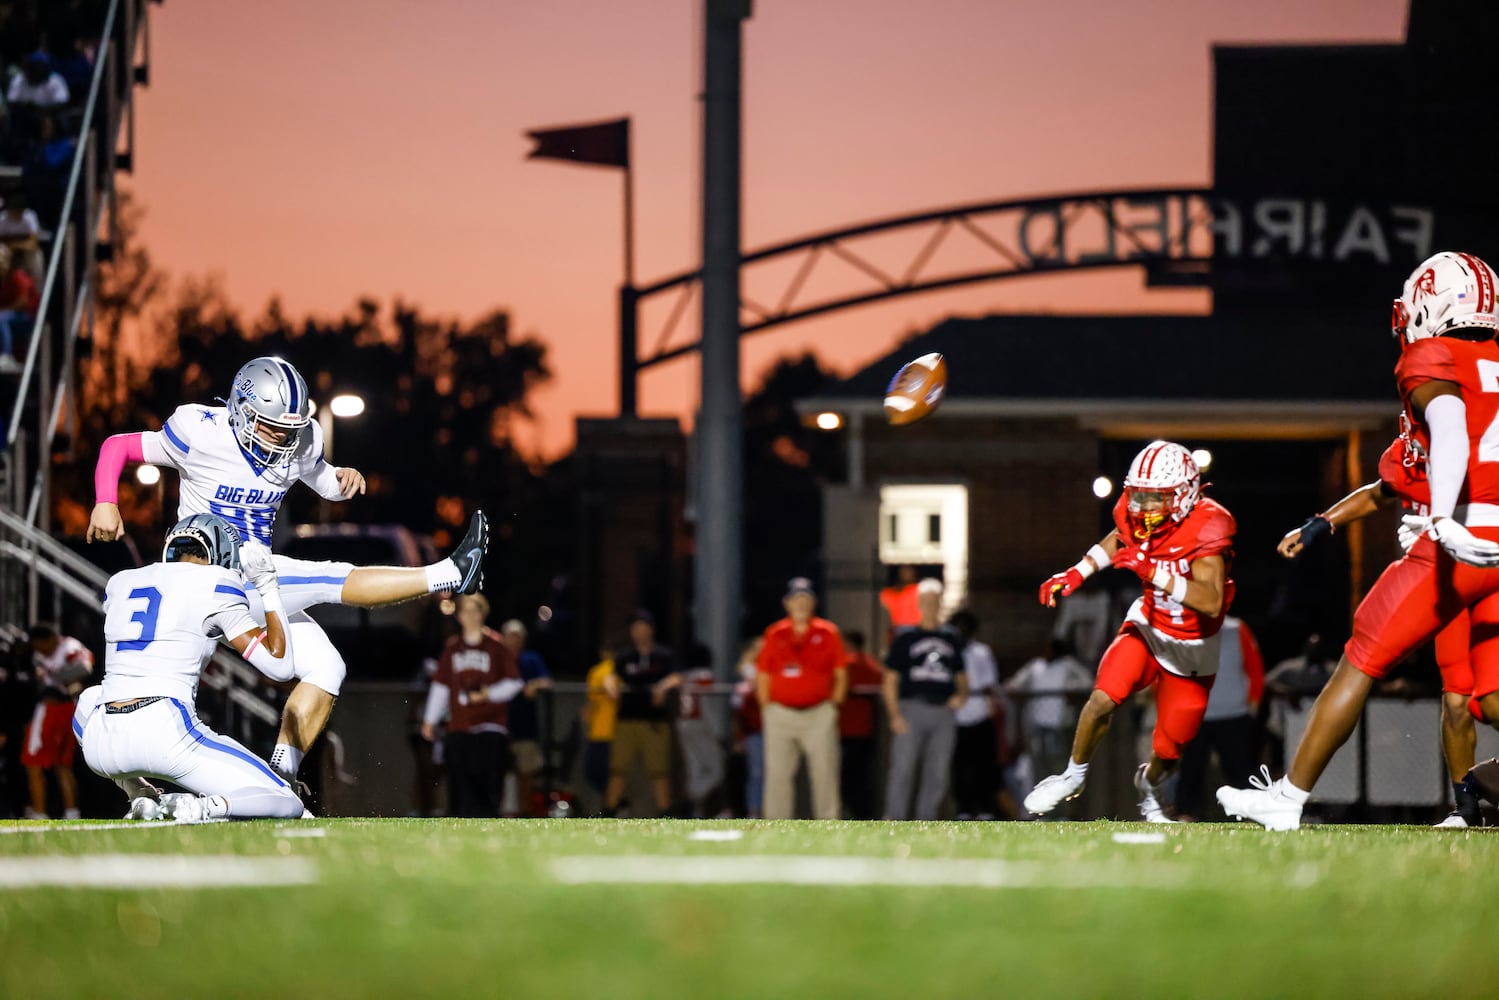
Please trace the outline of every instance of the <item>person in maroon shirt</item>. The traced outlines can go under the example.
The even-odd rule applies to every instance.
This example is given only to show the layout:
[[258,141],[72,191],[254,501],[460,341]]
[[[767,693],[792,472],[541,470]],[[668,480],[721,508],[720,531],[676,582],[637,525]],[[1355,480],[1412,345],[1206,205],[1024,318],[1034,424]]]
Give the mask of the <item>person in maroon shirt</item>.
[[805,755],[812,794],[813,813],[818,820],[840,818],[838,710],[847,691],[846,653],[837,625],[813,615],[817,598],[807,577],[792,578],[783,602],[788,616],[768,627],[756,669],[757,698],[762,709],[765,751],[764,811],[766,819],[790,819],[794,810],[794,778],[800,756]]
[[843,636],[847,657],[848,694],[840,708],[839,725],[841,752],[841,792],[844,808],[850,819],[867,820],[878,818],[876,766],[878,755],[875,725],[875,709],[883,682],[883,666],[865,650],[865,638],[862,632],[850,631]]
[[523,684],[514,655],[498,633],[484,626],[490,605],[482,595],[465,595],[458,599],[456,615],[462,631],[445,643],[430,689],[423,717],[422,736],[431,741],[435,736],[435,727],[445,713],[449,716],[448,732],[443,746],[449,777],[449,816],[494,818],[499,816],[501,779],[509,769],[509,750],[507,730],[508,703],[521,691]]

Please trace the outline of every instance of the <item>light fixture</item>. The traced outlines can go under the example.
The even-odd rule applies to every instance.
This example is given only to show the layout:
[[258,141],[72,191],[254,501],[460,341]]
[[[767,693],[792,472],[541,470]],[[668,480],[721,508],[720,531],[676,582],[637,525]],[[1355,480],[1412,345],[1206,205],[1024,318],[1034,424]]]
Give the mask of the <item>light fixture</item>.
[[353,394],[341,394],[332,398],[329,404],[330,410],[334,416],[343,418],[359,416],[365,409],[365,400],[361,396]]
[[1092,487],[1093,493],[1097,498],[1102,499],[1109,497],[1113,491],[1113,485],[1112,481],[1109,477],[1100,475],[1093,480]]
[[1192,451],[1192,458],[1197,465],[1200,471],[1206,471],[1211,465],[1213,461],[1213,454],[1207,449],[1200,448]]
[[816,426],[820,429],[827,431],[837,430],[842,426],[843,422],[841,415],[835,412],[821,412],[816,417]]
[[138,483],[144,486],[152,486],[158,483],[161,479],[161,475],[160,471],[156,466],[149,464],[142,464],[137,466],[135,475]]

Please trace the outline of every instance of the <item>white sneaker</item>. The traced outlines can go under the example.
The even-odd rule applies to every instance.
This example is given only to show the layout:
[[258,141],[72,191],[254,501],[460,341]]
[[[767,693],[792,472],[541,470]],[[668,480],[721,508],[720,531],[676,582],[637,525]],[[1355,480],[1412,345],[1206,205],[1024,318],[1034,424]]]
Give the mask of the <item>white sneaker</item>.
[[65,809],[63,818],[66,820],[81,820],[81,810],[77,808],[68,808],[70,809]]
[[124,818],[130,820],[154,821],[166,818],[160,803],[155,799],[145,796],[132,799],[129,810]]
[[191,793],[167,793],[162,795],[159,805],[163,818],[179,823],[197,823],[205,821],[208,817],[205,803],[202,797]]
[[1240,789],[1224,785],[1217,790],[1216,799],[1230,817],[1254,821],[1269,830],[1286,831],[1299,829],[1302,805],[1285,797],[1281,790],[1281,782],[1270,780],[1268,768],[1261,765],[1261,776],[1249,776],[1250,789]]
[[29,820],[46,820],[50,818],[45,812],[40,812],[28,806],[24,808],[23,818]]
[[1139,808],[1142,816],[1146,822],[1153,823],[1168,824],[1178,822],[1167,816],[1156,795],[1158,786],[1151,785],[1146,776],[1149,764],[1141,764],[1134,775],[1134,784],[1139,797]]
[[1455,811],[1433,826],[1436,828],[1469,828],[1469,823],[1460,812]]
[[1059,805],[1080,795],[1085,785],[1085,778],[1081,776],[1071,776],[1065,773],[1049,776],[1038,783],[1024,799],[1024,806],[1027,811],[1036,815],[1044,815],[1051,812]]

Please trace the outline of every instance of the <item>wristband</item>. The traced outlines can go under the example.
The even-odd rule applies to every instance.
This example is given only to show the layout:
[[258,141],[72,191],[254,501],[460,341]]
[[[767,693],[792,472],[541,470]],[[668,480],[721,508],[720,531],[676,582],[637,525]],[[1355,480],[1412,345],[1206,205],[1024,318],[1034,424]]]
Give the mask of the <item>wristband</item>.
[[1177,576],[1171,591],[1171,596],[1178,604],[1184,604],[1188,589],[1188,581],[1186,577],[1181,576]]
[[1157,566],[1151,578],[1151,584],[1160,591],[1166,594],[1179,603],[1184,602],[1187,591],[1188,581],[1185,577],[1173,574],[1162,566]]
[[1327,516],[1319,513],[1309,518],[1299,529],[1300,541],[1303,546],[1310,546],[1315,544],[1323,538],[1335,534],[1335,527]]
[[1110,556],[1100,545],[1096,544],[1090,548],[1082,559],[1072,567],[1082,578],[1086,579],[1102,568],[1109,566],[1111,562]]

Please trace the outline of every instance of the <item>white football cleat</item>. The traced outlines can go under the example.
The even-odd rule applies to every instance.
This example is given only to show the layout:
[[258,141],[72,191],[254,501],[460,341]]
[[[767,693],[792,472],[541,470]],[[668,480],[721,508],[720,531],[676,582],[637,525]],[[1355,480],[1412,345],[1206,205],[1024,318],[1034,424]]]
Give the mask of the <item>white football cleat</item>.
[[163,819],[164,813],[160,803],[155,799],[145,796],[140,796],[131,801],[129,810],[124,818],[130,820],[136,820],[153,821]]
[[1049,776],[1038,783],[1024,799],[1024,806],[1027,811],[1036,815],[1044,815],[1049,813],[1062,803],[1078,797],[1084,788],[1085,778],[1081,776],[1071,776],[1065,773]]
[[1166,814],[1157,797],[1158,786],[1153,786],[1146,777],[1149,764],[1141,764],[1135,773],[1134,782],[1139,798],[1139,809],[1144,820],[1149,823],[1170,824],[1177,823]]
[[201,796],[190,793],[167,793],[162,795],[159,805],[162,817],[177,823],[199,823],[208,819],[206,804]]
[[1434,824],[1434,828],[1468,828],[1470,825],[1465,817],[1459,811],[1454,811],[1438,823]]
[[1261,765],[1262,776],[1249,776],[1250,790],[1221,785],[1216,794],[1217,801],[1229,816],[1258,823],[1268,830],[1279,831],[1295,830],[1299,828],[1303,804],[1292,801],[1281,792],[1281,781],[1271,781],[1267,767]]

